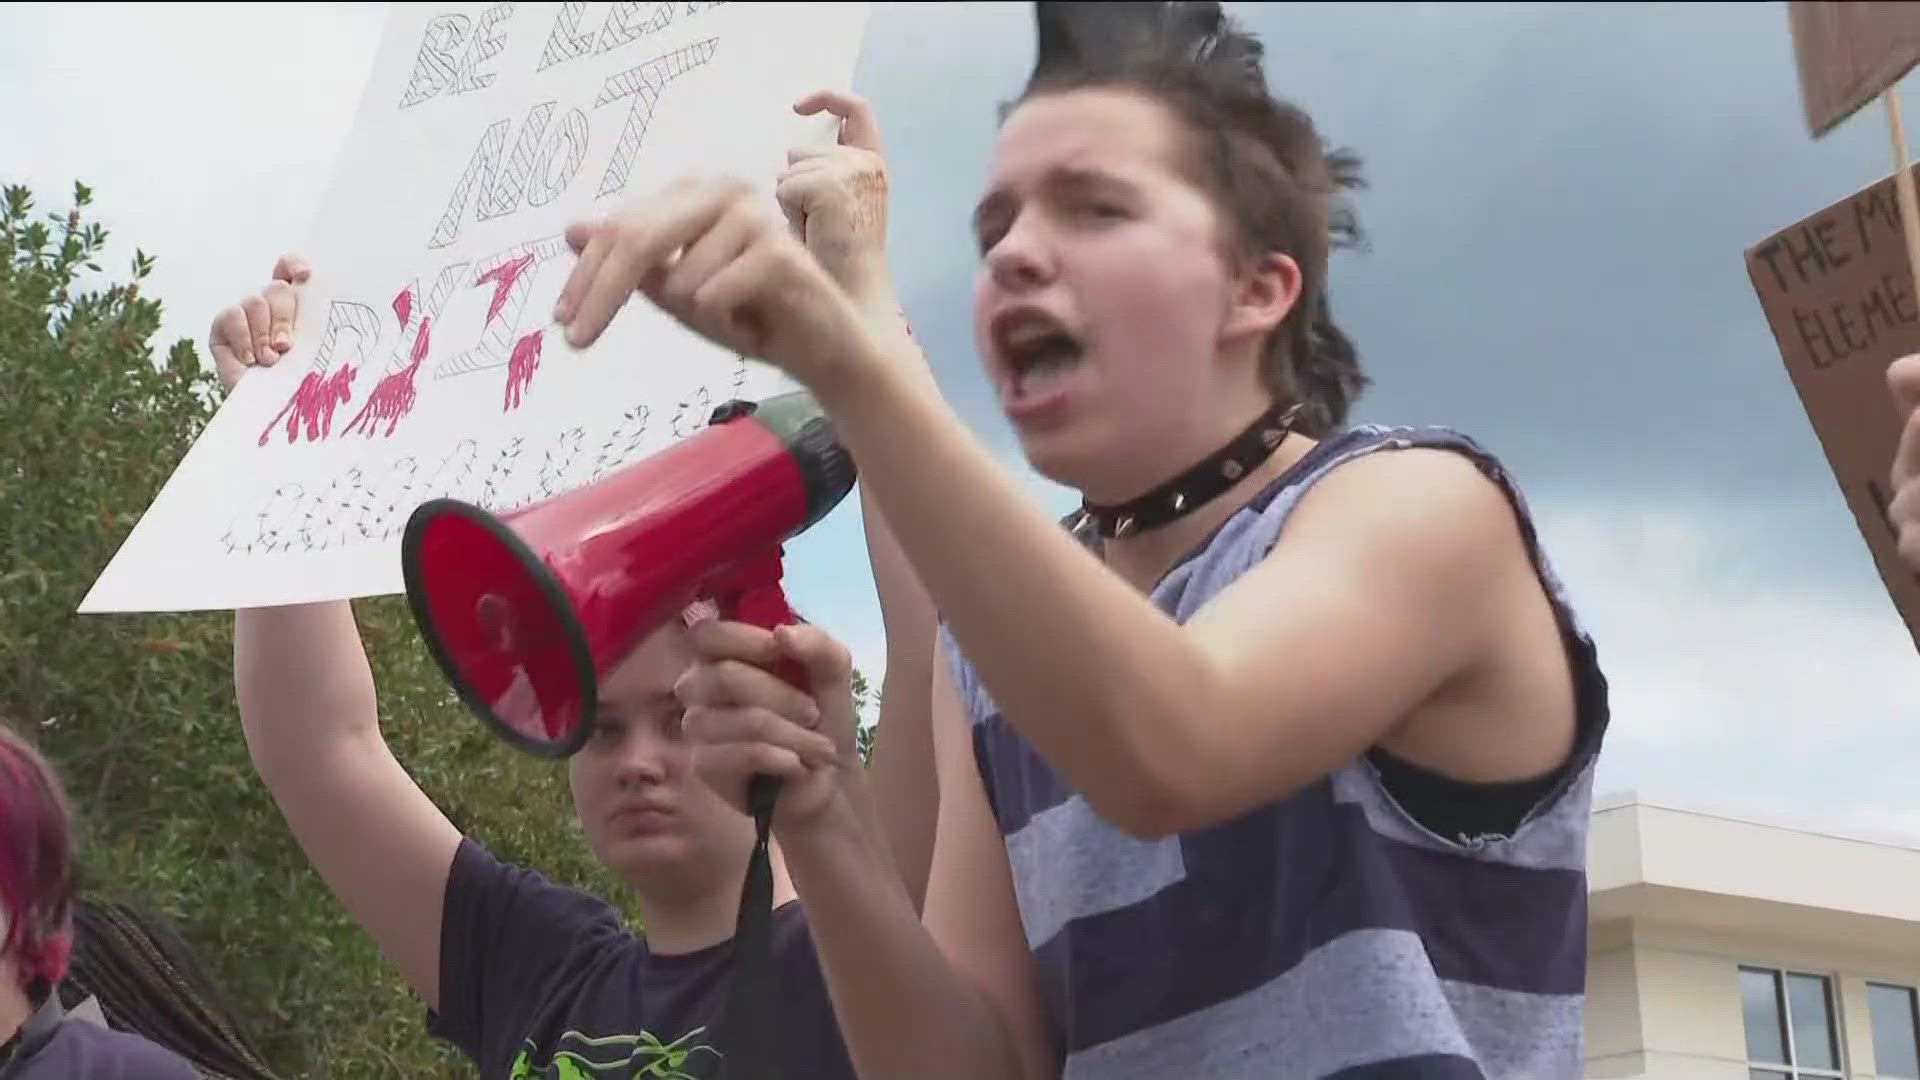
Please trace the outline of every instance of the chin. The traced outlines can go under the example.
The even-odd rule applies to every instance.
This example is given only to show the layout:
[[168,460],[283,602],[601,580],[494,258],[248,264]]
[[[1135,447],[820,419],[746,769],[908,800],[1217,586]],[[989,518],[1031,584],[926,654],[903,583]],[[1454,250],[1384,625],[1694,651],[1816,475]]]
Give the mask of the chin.
[[675,833],[613,838],[599,846],[603,860],[614,871],[627,878],[671,875],[683,872],[696,857],[696,847],[689,837]]
[[1065,425],[1041,431],[1017,431],[1025,460],[1034,471],[1051,482],[1067,487],[1078,493],[1084,493],[1100,473],[1099,464],[1107,454],[1081,425]]

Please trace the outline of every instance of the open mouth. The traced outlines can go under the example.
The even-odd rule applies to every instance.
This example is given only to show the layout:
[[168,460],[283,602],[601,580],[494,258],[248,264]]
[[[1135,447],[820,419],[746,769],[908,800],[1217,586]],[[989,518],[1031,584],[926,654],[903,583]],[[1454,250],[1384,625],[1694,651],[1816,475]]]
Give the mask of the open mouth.
[[1080,339],[1049,315],[1036,309],[1022,309],[997,318],[992,329],[995,350],[1001,358],[1009,381],[1008,398],[1015,401],[1045,396],[1062,376],[1073,369],[1084,358],[1085,348]]

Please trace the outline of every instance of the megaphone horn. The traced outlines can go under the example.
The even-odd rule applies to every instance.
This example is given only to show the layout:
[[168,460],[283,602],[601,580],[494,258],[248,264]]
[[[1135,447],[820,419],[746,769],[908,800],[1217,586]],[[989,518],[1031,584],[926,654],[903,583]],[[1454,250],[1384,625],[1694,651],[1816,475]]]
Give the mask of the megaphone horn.
[[[430,651],[465,705],[511,744],[538,756],[565,757],[577,751],[590,735],[601,680],[646,638],[703,598],[714,603],[722,617],[771,628],[795,620],[780,585],[783,544],[830,513],[853,487],[856,471],[823,410],[809,394],[799,390],[757,402],[730,402],[716,410],[707,428],[576,489],[500,515],[454,498],[435,499],[417,507],[402,537],[403,575],[409,606]],[[790,666],[780,673],[800,684],[799,669]]]

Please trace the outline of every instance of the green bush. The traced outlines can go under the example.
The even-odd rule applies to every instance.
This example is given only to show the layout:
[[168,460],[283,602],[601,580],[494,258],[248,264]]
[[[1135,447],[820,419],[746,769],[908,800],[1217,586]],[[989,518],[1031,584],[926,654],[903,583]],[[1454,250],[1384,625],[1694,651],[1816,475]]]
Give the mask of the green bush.
[[[96,261],[108,233],[82,216],[91,194],[77,183],[70,212],[39,214],[26,188],[8,187],[0,211],[0,708],[42,746],[66,779],[79,818],[84,891],[157,908],[196,946],[277,1070],[288,1078],[472,1076],[471,1068],[423,1032],[423,1008],[310,868],[251,768],[235,712],[231,679],[231,615],[220,613],[80,617],[74,613],[82,597],[218,405],[218,385],[189,340],[180,340],[158,364],[148,343],[159,327],[161,304],[140,290],[154,259],[137,252],[127,281],[109,282]],[[573,825],[562,767],[506,751],[452,698],[397,597],[356,604],[381,696],[382,726],[399,759],[450,818],[502,855],[601,896],[626,895],[592,858]]]

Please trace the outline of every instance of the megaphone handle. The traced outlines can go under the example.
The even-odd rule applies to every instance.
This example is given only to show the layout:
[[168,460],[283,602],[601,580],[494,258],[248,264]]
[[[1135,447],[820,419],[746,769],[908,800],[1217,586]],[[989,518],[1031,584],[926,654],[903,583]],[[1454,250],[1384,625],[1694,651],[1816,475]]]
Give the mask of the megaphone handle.
[[[743,889],[735,937],[735,958],[725,1015],[727,1054],[722,1063],[723,1080],[772,1080],[779,1068],[774,1043],[776,1024],[772,1000],[771,939],[772,876],[768,846],[772,813],[782,781],[773,775],[757,774],[749,779],[746,803],[755,825],[756,841]],[[781,552],[776,550],[736,567],[710,583],[707,591],[722,618],[770,629],[798,621],[780,585],[783,572]],[[804,691],[811,687],[803,668],[791,658],[781,658],[768,669]]]
[[[770,630],[800,621],[792,609],[781,585],[782,569],[780,552],[776,551],[737,568],[708,589],[721,618]],[[811,688],[802,665],[790,658],[783,658],[768,667],[803,692]]]

